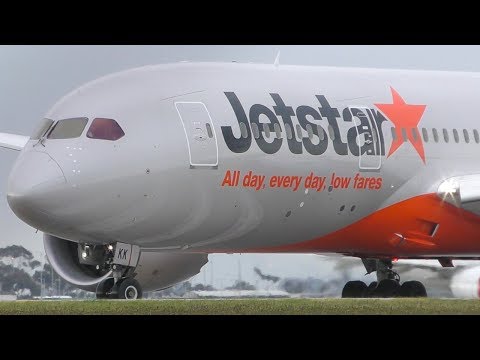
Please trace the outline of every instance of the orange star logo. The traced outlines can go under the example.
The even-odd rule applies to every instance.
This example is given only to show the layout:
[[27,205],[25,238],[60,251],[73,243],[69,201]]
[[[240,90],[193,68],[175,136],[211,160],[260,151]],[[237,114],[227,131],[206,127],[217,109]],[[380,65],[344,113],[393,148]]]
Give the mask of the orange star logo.
[[404,144],[402,129],[406,132],[408,141],[412,144],[415,149],[424,163],[426,164],[423,144],[418,127],[420,121],[426,108],[426,105],[417,105],[407,104],[394,88],[391,87],[391,91],[393,100],[393,104],[374,104],[395,126],[396,137],[392,143],[387,157],[389,157]]

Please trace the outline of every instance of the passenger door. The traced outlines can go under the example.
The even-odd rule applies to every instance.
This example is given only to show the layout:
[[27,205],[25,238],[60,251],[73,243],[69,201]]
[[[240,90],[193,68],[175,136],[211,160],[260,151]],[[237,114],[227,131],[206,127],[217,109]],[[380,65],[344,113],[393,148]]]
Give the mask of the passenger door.
[[187,141],[189,154],[190,164],[191,167],[214,167],[218,166],[218,145],[213,122],[207,109],[204,103],[200,102],[176,102],[175,105],[184,129]]

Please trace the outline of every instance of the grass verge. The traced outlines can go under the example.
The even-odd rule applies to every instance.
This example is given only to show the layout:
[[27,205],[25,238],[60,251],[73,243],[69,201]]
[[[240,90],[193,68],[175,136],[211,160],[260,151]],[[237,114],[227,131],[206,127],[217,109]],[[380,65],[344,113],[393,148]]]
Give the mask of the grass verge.
[[326,315],[400,315],[404,314],[419,315],[442,314],[450,315],[467,314],[480,314],[480,300],[404,299],[234,299],[228,300],[161,300],[113,301],[109,300],[63,301],[22,301],[0,302],[0,314],[9,315],[103,315],[147,315],[151,314],[166,315],[309,315],[313,314]]

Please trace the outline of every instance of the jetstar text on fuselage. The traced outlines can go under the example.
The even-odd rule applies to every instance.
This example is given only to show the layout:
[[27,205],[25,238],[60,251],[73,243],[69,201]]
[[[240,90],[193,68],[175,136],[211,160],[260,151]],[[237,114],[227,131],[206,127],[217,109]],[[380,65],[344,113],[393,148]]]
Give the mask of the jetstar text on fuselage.
[[[346,155],[351,154],[355,156],[364,155],[385,155],[385,144],[382,129],[382,123],[388,120],[377,110],[368,108],[346,107],[340,110],[331,106],[324,95],[314,95],[318,103],[312,106],[304,105],[299,106],[295,109],[285,103],[280,95],[276,93],[270,94],[274,104],[270,106],[259,104],[253,104],[247,112],[235,92],[224,92],[234,112],[241,131],[237,130],[241,135],[236,137],[231,126],[222,126],[221,130],[227,146],[232,152],[241,153],[248,151],[252,145],[253,138],[260,149],[267,154],[273,154],[279,151],[285,141],[289,149],[294,154],[301,154],[305,151],[313,155],[323,155],[329,146],[333,146],[335,153],[339,155]],[[310,134],[310,136],[299,139],[294,122],[294,117],[304,131]],[[353,124],[342,137],[347,141],[343,140],[340,132],[339,121]],[[252,127],[257,127],[258,132],[252,136]],[[310,120],[323,121],[323,124],[315,123]],[[283,124],[283,130],[280,124],[281,120]],[[327,137],[327,130],[331,135]]]

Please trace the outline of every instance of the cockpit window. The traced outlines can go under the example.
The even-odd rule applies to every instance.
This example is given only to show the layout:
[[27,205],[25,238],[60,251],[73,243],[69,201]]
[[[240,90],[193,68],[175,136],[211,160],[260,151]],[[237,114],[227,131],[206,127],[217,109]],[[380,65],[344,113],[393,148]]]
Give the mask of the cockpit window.
[[50,139],[68,139],[80,137],[84,130],[88,121],[88,118],[81,117],[83,118],[75,118],[59,120],[54,126],[46,138]]
[[54,122],[53,120],[45,118],[46,119],[43,119],[41,123],[37,126],[32,134],[30,139],[34,140],[38,140],[47,132]]
[[101,118],[97,118],[93,120],[93,121],[90,127],[87,132],[87,137],[93,139],[109,140],[114,141],[119,139],[125,135],[124,131],[116,121],[112,119]]

